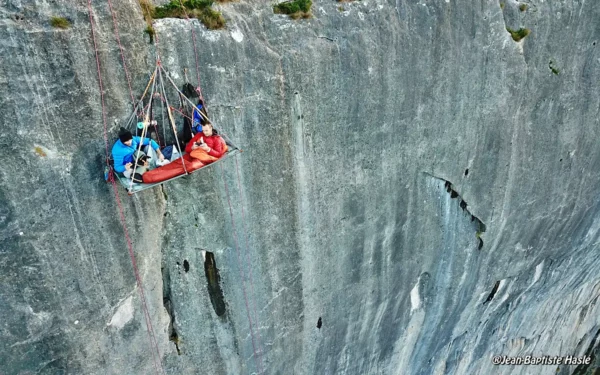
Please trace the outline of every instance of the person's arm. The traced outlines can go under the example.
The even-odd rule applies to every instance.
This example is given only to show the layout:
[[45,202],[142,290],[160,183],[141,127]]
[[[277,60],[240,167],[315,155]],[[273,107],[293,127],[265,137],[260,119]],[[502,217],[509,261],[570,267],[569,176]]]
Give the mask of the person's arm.
[[197,133],[190,141],[186,146],[185,151],[187,154],[191,153],[193,145],[202,135],[202,133]]
[[224,149],[223,144],[224,146],[224,139],[223,141],[221,137],[218,137],[218,139],[213,149],[212,147],[208,152],[208,154],[214,157],[219,158],[224,154]]
[[115,150],[114,147],[112,151],[113,161],[113,167],[116,172],[122,173],[125,171],[125,167],[124,162],[125,154],[121,152],[118,152],[122,150]]
[[152,148],[156,150],[158,148],[158,144],[149,138],[147,137],[142,138],[138,136],[133,137],[138,143],[139,144],[140,143],[144,146],[146,146],[150,144]]
[[125,170],[125,166],[121,163],[123,163],[123,160],[121,159],[119,164],[117,164],[117,160],[115,158],[114,163],[114,170],[119,173],[123,173]]

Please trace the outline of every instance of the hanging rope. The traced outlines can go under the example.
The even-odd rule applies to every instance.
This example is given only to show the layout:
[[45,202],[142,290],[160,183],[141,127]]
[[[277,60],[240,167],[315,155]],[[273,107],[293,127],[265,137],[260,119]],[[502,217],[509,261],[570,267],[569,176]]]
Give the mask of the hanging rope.
[[113,22],[113,26],[117,42],[119,46],[120,52],[121,57],[129,89],[132,103],[135,107],[135,101],[132,88],[131,81],[124,55],[124,49],[121,43],[117,25],[116,17],[113,9],[111,0],[108,0],[108,3],[112,18]]
[[[156,74],[158,70],[160,89],[163,95],[159,95],[161,99],[166,105],[168,117],[174,132],[177,147],[183,162],[183,154],[180,149],[174,120],[164,87],[164,81],[162,77],[163,71],[170,82],[184,99],[191,104],[193,110],[197,109],[195,105],[181,92],[161,65],[158,44],[159,40],[157,32],[155,36],[156,44],[157,67],[141,99],[142,104],[150,83],[153,83],[144,123],[149,123],[156,84]],[[263,374],[262,349],[259,342],[258,355],[257,352],[257,341],[261,340],[257,329],[258,340],[255,340],[253,324],[246,291],[245,278],[241,260],[240,249],[229,191],[224,175],[222,166],[220,164],[220,171],[224,183],[234,235],[238,265],[241,274],[244,298],[250,330],[255,360],[259,374]],[[160,362],[160,355],[152,327],[148,310],[131,243],[125,223],[125,218],[114,180],[113,187],[119,207],[121,218],[125,233],[141,296],[149,334],[155,346],[160,369],[164,371]],[[109,6],[113,20],[115,34],[120,51],[132,101],[135,108],[135,101],[132,90],[130,77],[126,65],[115,16],[111,1],[108,0]],[[185,8],[180,0],[181,6],[190,25],[195,55],[197,78],[198,85],[196,89],[201,100],[203,100],[201,88],[195,30]],[[244,209],[242,204],[242,216],[246,245],[246,257],[252,294],[254,296],[253,278],[248,255],[249,249]],[[94,35],[94,44],[98,68],[98,73],[101,90],[103,111],[103,117],[105,125],[105,145],[108,158],[108,140],[106,132],[106,122],[98,54]],[[238,183],[241,198],[241,186],[238,163],[236,157],[236,167]],[[255,299],[252,298],[255,321],[258,320]],[[91,12],[91,0],[89,0],[88,6],[90,10],[90,21],[92,25],[92,34],[94,34]],[[133,177],[137,163],[133,166],[130,190],[133,184]],[[142,129],[142,138],[146,136],[147,126]],[[211,121],[204,113],[197,111],[207,121]],[[183,166],[186,174],[188,174],[184,161]],[[141,142],[137,149],[141,152]],[[164,127],[164,104],[163,107],[163,123]],[[158,138],[158,132],[155,124],[155,130]],[[178,110],[184,117],[184,113]],[[142,111],[147,109],[143,107]]]
[[[156,80],[156,74],[159,67],[156,67],[151,79],[152,81],[151,95],[150,95],[148,108],[146,114],[144,118],[144,122],[145,126],[143,127],[141,137],[142,141],[139,142],[138,146],[137,151],[134,155],[133,166],[131,171],[130,180],[130,185],[129,190],[131,191],[133,187],[135,172],[137,168],[138,164],[138,159],[136,156],[140,154],[143,142],[143,140],[145,137],[147,129],[147,124],[149,124],[150,118],[149,120],[150,115],[151,105],[152,99],[154,95],[154,92]],[[152,147],[150,141],[148,147]]]
[[162,67],[159,62],[158,66],[159,72],[160,81],[162,89],[163,96],[166,103],[168,118],[171,124],[174,134],[176,142],[176,146],[178,151],[180,155],[180,159],[181,159],[185,174],[187,175],[188,173],[183,156],[183,152],[181,151],[176,129],[175,123],[168,101],[164,87],[164,83],[161,71]]
[[[196,89],[199,95],[200,99],[204,100],[201,89],[201,87],[199,69],[198,57],[196,45],[196,37],[194,28],[190,19],[188,15],[185,7],[183,4],[182,0],[178,0],[180,1],[181,8],[183,9],[186,19],[190,25],[190,28],[192,33],[192,37],[196,67],[197,77],[197,87]],[[187,76],[186,79],[187,81]]]
[[[239,197],[240,204],[241,208],[242,220],[242,227],[243,229],[246,247],[246,264],[250,278],[251,293],[251,297],[252,305],[255,321],[258,322],[259,315],[257,314],[256,305],[256,301],[254,288],[253,281],[253,275],[251,261],[249,253],[250,253],[250,250],[248,238],[248,232],[245,223],[246,223],[244,205],[244,201],[242,196],[242,192],[241,181],[238,162],[238,155],[235,155],[236,173],[238,185]],[[257,329],[259,352],[262,356],[263,350],[261,344],[260,330]]]
[[[145,319],[150,343],[150,348],[152,352],[155,369],[157,373],[164,373],[160,357],[160,353],[153,329],[142,283],[134,256],[133,247],[127,228],[123,208],[118,193],[116,182],[112,179],[112,184],[115,197],[119,210],[121,222],[124,231],[125,237],[133,267]],[[106,158],[109,159],[107,123],[103,86],[101,73],[99,57],[92,14],[91,0],[88,0],[88,10],[97,69],[99,88],[102,108],[103,130],[105,144]]]
[[257,355],[257,351],[254,334],[253,324],[247,297],[244,273],[242,266],[238,239],[236,229],[228,186],[225,179],[223,169],[221,164],[219,164],[219,169],[224,185],[229,208],[230,218],[231,216],[232,228],[239,271],[242,282],[242,286],[245,305],[250,328],[251,339],[253,348],[255,363],[260,374],[263,374],[262,365],[262,358]]
[[[187,20],[190,24],[191,29],[196,62],[198,86],[197,90],[200,98],[203,100],[200,81],[200,77],[198,63],[198,57],[196,43],[195,32],[184,6],[182,0],[179,1]],[[241,267],[238,241],[235,229],[235,224],[232,207],[227,184],[225,180],[222,166],[219,165],[224,184],[229,207],[237,253],[238,261]],[[243,273],[242,276],[242,283],[244,296],[249,322],[255,361],[257,357],[256,347],[252,325],[252,320],[250,313]],[[177,87],[168,74],[165,72],[167,78],[179,93],[192,107],[192,111],[196,110],[196,105],[189,100]],[[259,347],[258,365],[259,373],[263,373],[262,358],[262,348]],[[254,297],[254,291],[252,273],[249,261],[246,261],[250,270],[250,280],[252,295]],[[244,230],[246,241],[246,254],[247,260],[249,250],[247,233],[244,222]],[[253,297],[253,310],[256,322],[258,320],[258,315],[256,311],[256,303]],[[207,121],[212,122],[204,113],[198,111],[199,115]],[[240,198],[241,196],[241,186],[239,172],[238,168],[237,173],[238,185],[240,189]],[[242,203],[242,220],[245,222],[243,205]],[[260,335],[257,330],[258,337],[260,341]],[[238,167],[236,157],[236,168]],[[222,135],[226,137],[224,131]]]

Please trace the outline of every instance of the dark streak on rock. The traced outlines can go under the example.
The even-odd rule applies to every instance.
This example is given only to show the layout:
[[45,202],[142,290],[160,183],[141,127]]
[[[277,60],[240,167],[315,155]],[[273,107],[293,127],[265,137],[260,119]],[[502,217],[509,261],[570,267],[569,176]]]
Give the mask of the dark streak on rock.
[[[471,222],[476,221],[478,229],[476,233],[476,237],[478,241],[478,250],[482,249],[484,244],[481,236],[487,229],[485,224],[481,220],[471,213],[469,211],[467,208],[468,206],[467,202],[459,195],[457,191],[453,189],[453,186],[451,182],[441,178],[431,175],[432,177],[445,181],[445,186],[446,191],[450,194],[451,199],[457,198],[461,198],[460,205],[461,209],[471,215]],[[465,172],[466,176],[468,173],[468,168]]]
[[587,357],[591,357],[589,364],[585,365],[586,364],[581,364],[577,366],[572,374],[573,375],[596,374],[596,371],[592,371],[588,372],[588,370],[593,370],[598,364],[596,360],[600,352],[600,342],[598,339],[600,335],[600,330],[599,328],[594,337],[591,341],[584,355]]
[[170,319],[168,330],[169,340],[173,342],[176,348],[178,355],[181,355],[181,351],[179,346],[180,342],[179,337],[175,328],[174,327],[174,320],[175,320],[172,301],[171,300],[171,292],[170,275],[169,270],[162,266],[161,270],[163,278],[163,304],[169,315]]
[[224,315],[226,310],[225,305],[223,292],[220,285],[220,277],[218,269],[216,266],[214,255],[212,252],[206,251],[205,261],[204,264],[205,272],[208,284],[207,285],[211,303],[218,317]]
[[486,300],[484,301],[484,305],[492,300],[497,292],[500,284],[500,281],[496,281],[493,287],[491,292],[488,296]]

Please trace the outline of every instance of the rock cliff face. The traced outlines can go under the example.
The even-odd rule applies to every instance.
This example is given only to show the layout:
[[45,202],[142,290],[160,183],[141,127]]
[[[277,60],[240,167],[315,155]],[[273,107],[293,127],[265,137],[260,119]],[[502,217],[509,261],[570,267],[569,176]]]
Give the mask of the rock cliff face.
[[[197,21],[166,19],[156,21],[158,44],[149,44],[141,11],[136,0],[115,0],[113,5],[134,95],[140,95],[153,68],[156,50],[177,84],[184,84],[184,68],[193,84],[198,80],[190,27],[195,27],[201,84],[212,119],[244,150],[240,157],[131,197],[118,188],[164,370],[170,374],[582,374],[598,366],[600,319],[600,173],[600,90],[600,5],[597,1],[489,0],[314,2],[312,19],[295,21],[273,14],[270,1],[229,3],[218,6],[229,22],[226,31],[208,31]],[[0,4],[0,281],[0,374],[151,374],[156,369],[114,190],[102,178],[105,145],[96,63],[86,0],[3,0]],[[131,109],[131,98],[107,3],[92,1],[111,144]],[[592,365],[493,366],[492,356],[587,355],[593,356]],[[68,17],[73,25],[64,31],[49,26],[50,16]],[[530,29],[530,34],[516,43],[507,30]]]

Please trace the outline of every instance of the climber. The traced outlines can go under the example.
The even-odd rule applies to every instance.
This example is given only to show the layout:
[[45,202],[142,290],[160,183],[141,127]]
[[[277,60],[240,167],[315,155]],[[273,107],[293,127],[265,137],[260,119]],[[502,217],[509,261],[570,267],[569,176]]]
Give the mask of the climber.
[[[137,136],[133,137],[131,132],[125,128],[121,128],[119,132],[119,140],[117,140],[112,149],[112,155],[114,162],[114,170],[119,173],[122,173],[125,177],[129,178],[133,170],[134,154],[137,156],[136,159],[141,161],[137,163],[135,173],[143,174],[146,168],[139,168],[143,166],[147,167],[146,163],[147,159],[143,152],[148,152],[148,156],[154,163],[159,165],[164,163],[165,159],[156,142],[146,137],[142,138]],[[144,146],[151,145],[145,149],[142,147],[142,153],[138,154],[136,153],[140,143]],[[156,163],[156,157],[157,155],[161,163]]]
[[202,131],[196,134],[187,145],[185,151],[190,154],[191,157],[199,160],[206,164],[212,163],[222,157],[227,150],[227,146],[223,138],[216,134],[211,123],[207,121],[202,125]]

